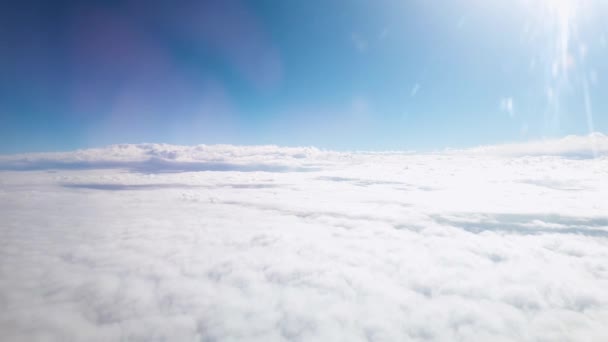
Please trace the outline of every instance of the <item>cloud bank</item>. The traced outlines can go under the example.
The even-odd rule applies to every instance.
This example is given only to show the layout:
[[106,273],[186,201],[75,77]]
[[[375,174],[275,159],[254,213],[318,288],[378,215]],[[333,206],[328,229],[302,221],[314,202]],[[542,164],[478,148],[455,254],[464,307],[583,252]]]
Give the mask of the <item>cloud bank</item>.
[[[9,341],[135,341],[166,340],[239,341],[599,341],[608,340],[608,194],[608,158],[604,157],[605,136],[566,138],[550,148],[541,143],[523,153],[521,144],[433,154],[375,153],[341,153],[302,148],[218,146],[120,145],[100,149],[63,153],[4,156],[0,159],[0,324],[1,339]],[[598,139],[598,158],[579,158],[589,138]],[[230,166],[216,169],[183,166],[203,163]],[[151,160],[163,161],[159,167],[140,168]]]
[[[481,147],[465,150],[469,153],[487,155],[510,156],[557,156],[579,158],[593,158],[608,155],[608,136],[601,133],[592,133],[587,136],[570,136],[560,139],[552,139],[522,143],[509,144]],[[460,153],[464,151],[457,151]]]
[[[148,173],[203,171],[233,171],[252,172],[259,171],[272,172],[313,171],[346,160],[360,159],[368,155],[409,154],[413,152],[366,152],[350,153],[321,150],[313,147],[279,147],[271,145],[263,146],[206,145],[190,146],[181,146],[162,144],[120,144],[103,148],[80,150],[72,152],[34,153],[10,155],[0,155],[0,170],[34,170],[67,169],[79,170],[88,169],[128,169],[132,171]],[[562,139],[535,141],[522,143],[488,146],[459,150],[447,150],[439,153],[443,155],[474,155],[514,157],[519,156],[557,156],[567,158],[596,158],[608,155],[608,136],[598,133],[594,133],[587,136],[569,136]]]

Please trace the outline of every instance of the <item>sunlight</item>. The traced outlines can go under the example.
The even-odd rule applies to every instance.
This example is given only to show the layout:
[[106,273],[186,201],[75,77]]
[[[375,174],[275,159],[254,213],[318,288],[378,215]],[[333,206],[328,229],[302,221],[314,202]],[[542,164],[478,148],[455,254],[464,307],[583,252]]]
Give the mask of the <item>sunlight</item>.
[[549,19],[555,24],[555,33],[557,53],[556,59],[553,66],[553,73],[555,77],[561,74],[565,74],[573,65],[573,59],[570,51],[574,22],[577,14],[579,2],[572,0],[541,0],[542,4],[550,17]]
[[545,6],[559,14],[561,16],[569,17],[575,12],[578,2],[574,0],[541,0]]

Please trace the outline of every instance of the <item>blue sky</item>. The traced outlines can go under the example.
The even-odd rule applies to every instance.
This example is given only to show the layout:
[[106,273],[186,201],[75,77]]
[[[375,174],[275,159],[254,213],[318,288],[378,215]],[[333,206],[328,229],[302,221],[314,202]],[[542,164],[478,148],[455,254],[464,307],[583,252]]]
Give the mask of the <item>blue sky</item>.
[[427,150],[529,140],[608,130],[606,73],[608,65],[607,3],[599,0],[500,0],[397,1],[329,0],[188,1],[13,1],[0,4],[0,76],[0,153],[75,149],[118,143],[158,142],[176,144],[259,144],[302,145],[343,150]]

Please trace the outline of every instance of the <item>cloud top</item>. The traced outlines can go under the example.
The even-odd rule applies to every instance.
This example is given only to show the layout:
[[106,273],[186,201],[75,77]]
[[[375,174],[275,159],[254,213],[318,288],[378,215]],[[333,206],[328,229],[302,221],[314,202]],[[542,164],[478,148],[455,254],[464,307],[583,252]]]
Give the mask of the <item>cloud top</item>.
[[[164,144],[121,144],[101,148],[55,153],[35,153],[0,156],[0,170],[82,169],[102,169],[121,168],[144,172],[218,171],[265,171],[272,172],[311,171],[323,166],[346,159],[360,158],[368,154],[382,155],[387,153],[374,152],[354,153],[327,151],[311,147],[246,146],[219,145],[180,146]],[[608,155],[608,136],[600,133],[594,133],[587,136],[570,136],[560,139],[545,140],[520,143],[487,146],[458,150],[446,150],[439,153],[449,155],[476,155],[513,157],[518,156],[555,156],[567,158],[594,158]],[[408,154],[412,152],[402,152]]]
[[0,172],[0,331],[5,341],[344,341],[608,341],[608,214],[608,158],[570,158],[582,138],[569,138],[566,157],[545,155],[565,150],[543,148],[541,156],[514,157],[513,148],[475,151],[422,154],[400,153],[338,153],[309,148],[214,146],[126,145],[64,153],[3,156],[2,163],[21,163]]
[[608,136],[601,133],[592,133],[586,136],[569,136],[559,139],[551,139],[519,143],[485,146],[463,150],[451,151],[451,153],[464,153],[477,155],[512,156],[557,156],[571,158],[591,158],[608,155]]

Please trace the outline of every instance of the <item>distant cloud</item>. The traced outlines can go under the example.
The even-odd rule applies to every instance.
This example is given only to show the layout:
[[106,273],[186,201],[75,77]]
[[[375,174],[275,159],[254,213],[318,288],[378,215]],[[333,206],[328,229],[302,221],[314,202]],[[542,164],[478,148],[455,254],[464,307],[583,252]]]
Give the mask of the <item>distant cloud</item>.
[[161,144],[121,144],[98,149],[93,149],[61,153],[37,153],[0,156],[0,170],[79,170],[102,169],[126,169],[133,172],[154,173],[170,173],[203,171],[274,172],[314,171],[315,167],[305,164],[305,158],[311,154],[334,154],[334,152],[323,152],[315,148],[279,148],[275,146],[245,146],[215,145],[181,146]]
[[410,97],[415,97],[418,93],[421,87],[422,86],[418,83],[416,83],[412,88],[410,92]]
[[[600,133],[593,133],[586,136],[570,136],[560,139],[551,139],[509,144],[486,146],[463,150],[459,150],[460,152],[476,154],[503,156],[554,156],[578,158],[593,158],[599,156],[608,156],[608,136]],[[522,127],[522,133],[526,133],[528,129],[527,124]]]
[[510,117],[514,117],[515,113],[514,112],[514,103],[513,98],[509,97],[505,97],[507,98],[502,98],[500,102],[500,109],[503,111],[508,113]]
[[[80,170],[103,169],[127,169],[134,172],[153,173],[170,173],[208,171],[267,172],[291,172],[316,171],[325,163],[330,166],[335,159],[354,156],[347,153],[320,150],[313,147],[244,146],[220,145],[181,146],[164,144],[122,144],[100,148],[67,152],[0,155],[0,170]],[[557,156],[569,158],[588,158],[608,156],[608,136],[600,133],[594,133],[587,136],[569,136],[564,138],[498,145],[484,146],[467,149],[446,150],[447,155],[464,154],[506,156]],[[366,98],[356,97],[352,101],[347,119],[364,119],[371,114],[372,107]],[[521,128],[523,136],[527,133],[528,127],[525,123]]]

